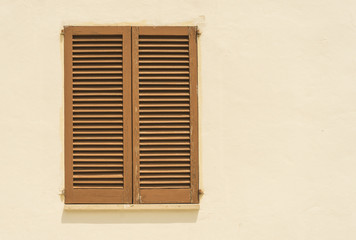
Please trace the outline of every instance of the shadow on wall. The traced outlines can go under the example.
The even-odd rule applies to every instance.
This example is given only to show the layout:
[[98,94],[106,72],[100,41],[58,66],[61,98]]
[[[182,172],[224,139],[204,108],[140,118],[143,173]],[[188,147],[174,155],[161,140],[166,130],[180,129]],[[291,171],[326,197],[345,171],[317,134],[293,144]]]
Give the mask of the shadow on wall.
[[195,223],[197,220],[199,210],[125,210],[80,210],[76,211],[70,210],[63,210],[62,217],[62,223],[66,224],[71,223],[89,223],[98,224],[103,223],[107,224],[126,223]]

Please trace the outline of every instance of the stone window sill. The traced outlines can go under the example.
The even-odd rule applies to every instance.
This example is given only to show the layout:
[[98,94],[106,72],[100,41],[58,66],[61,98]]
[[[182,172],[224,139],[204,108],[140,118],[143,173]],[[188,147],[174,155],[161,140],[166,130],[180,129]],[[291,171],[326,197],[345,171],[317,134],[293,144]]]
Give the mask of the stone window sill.
[[200,205],[198,204],[65,204],[64,206],[64,210],[198,210],[200,209]]

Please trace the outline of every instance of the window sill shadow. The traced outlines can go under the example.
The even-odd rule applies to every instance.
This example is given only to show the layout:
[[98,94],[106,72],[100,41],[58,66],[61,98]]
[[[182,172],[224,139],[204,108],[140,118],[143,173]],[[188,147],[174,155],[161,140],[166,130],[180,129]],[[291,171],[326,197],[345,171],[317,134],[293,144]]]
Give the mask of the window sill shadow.
[[61,222],[64,224],[74,224],[78,223],[99,224],[141,223],[194,223],[197,221],[199,210],[199,205],[194,206],[170,205],[166,204],[162,205],[157,204],[157,205],[144,206],[130,205],[89,205],[65,206],[63,210]]

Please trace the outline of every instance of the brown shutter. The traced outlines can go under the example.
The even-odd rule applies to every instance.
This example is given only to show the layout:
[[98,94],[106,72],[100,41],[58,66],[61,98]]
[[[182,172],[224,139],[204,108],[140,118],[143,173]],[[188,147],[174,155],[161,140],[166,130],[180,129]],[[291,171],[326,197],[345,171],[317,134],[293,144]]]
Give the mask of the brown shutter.
[[132,172],[131,131],[131,27],[67,27],[64,32],[65,36],[65,187],[66,203],[132,203]]
[[132,45],[133,117],[133,145],[134,203],[198,203],[198,143],[197,76],[196,27],[132,27]]

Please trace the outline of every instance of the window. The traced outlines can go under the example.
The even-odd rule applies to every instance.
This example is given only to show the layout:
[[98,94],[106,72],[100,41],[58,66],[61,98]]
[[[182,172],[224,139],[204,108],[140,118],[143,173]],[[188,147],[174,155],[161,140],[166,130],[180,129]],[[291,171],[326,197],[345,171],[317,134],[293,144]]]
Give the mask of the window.
[[132,203],[136,204],[153,203],[198,203],[198,119],[197,86],[197,58],[196,27],[66,27],[64,31],[65,65],[65,203]]

